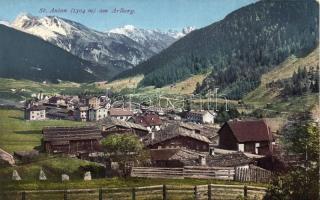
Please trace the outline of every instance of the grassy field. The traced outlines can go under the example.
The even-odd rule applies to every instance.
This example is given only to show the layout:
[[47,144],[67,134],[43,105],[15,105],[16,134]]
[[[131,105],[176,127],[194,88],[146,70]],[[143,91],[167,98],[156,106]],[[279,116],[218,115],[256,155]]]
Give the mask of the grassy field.
[[138,75],[140,76],[131,77],[123,79],[113,81],[109,83],[105,82],[97,82],[93,84],[96,87],[100,89],[110,89],[113,91],[119,92],[124,89],[130,89],[137,88],[137,87],[139,83],[143,78],[143,75]]
[[95,93],[101,93],[105,90],[100,89],[94,85],[89,83],[80,84],[71,82],[62,82],[58,84],[46,83],[41,83],[28,80],[18,80],[12,79],[0,78],[0,104],[11,105],[17,105],[18,102],[23,101],[29,98],[34,94],[41,92],[46,95],[64,94],[77,95],[84,92]]
[[[105,187],[113,188],[147,186],[168,184],[166,185],[189,186],[196,185],[213,184],[217,184],[236,185],[243,184],[243,182],[229,181],[209,179],[193,179],[189,178],[183,179],[163,179],[155,178],[151,179],[145,178],[121,178],[117,177],[113,178],[106,178],[94,179],[90,181],[76,180],[72,180],[72,176],[70,181],[62,183],[61,181],[23,181],[16,182],[12,181],[4,182],[0,182],[1,183],[7,183],[1,188],[7,190],[30,190],[53,189],[63,189],[67,188],[78,189],[85,189]],[[262,186],[266,186],[266,184],[258,183],[246,183],[249,185]]]
[[25,121],[23,118],[23,111],[19,110],[4,109],[0,109],[0,148],[11,153],[14,151],[31,150],[35,147],[40,145],[41,137],[42,137],[41,132],[42,128],[46,126],[66,126],[81,125],[81,123],[79,122],[63,120],[56,120],[34,121]]
[[143,75],[136,76],[118,80],[113,81],[109,83],[104,82],[100,82],[94,83],[95,86],[100,89],[110,89],[113,91],[119,92],[127,90],[134,92],[137,95],[141,94],[139,95],[159,94],[157,93],[166,94],[178,94],[176,95],[192,94],[196,87],[197,82],[201,83],[203,80],[207,75],[208,74],[198,74],[200,75],[195,75],[187,79],[177,83],[162,87],[163,88],[147,87],[137,88],[139,82],[143,79]]
[[288,78],[292,76],[294,72],[298,70],[299,67],[304,67],[308,68],[311,66],[317,66],[319,59],[319,50],[318,48],[306,56],[302,58],[290,57],[273,70],[265,74],[261,78],[261,83],[258,88],[251,92],[244,98],[244,102],[250,104],[254,105],[256,107],[264,107],[268,103],[279,104],[273,108],[282,111],[287,110],[289,105],[293,104],[292,111],[295,112],[301,107],[301,103],[296,105],[300,100],[306,104],[310,104],[314,103],[314,95],[310,95],[302,97],[294,97],[287,99],[283,100],[279,98],[279,91],[272,90],[267,88],[265,84],[271,83],[270,82]]

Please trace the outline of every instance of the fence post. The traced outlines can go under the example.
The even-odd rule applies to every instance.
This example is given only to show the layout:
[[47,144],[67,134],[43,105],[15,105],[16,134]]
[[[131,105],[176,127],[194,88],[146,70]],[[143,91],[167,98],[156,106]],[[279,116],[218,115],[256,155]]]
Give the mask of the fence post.
[[103,199],[102,192],[102,188],[100,188],[99,191],[99,200],[102,200]]
[[132,189],[132,200],[136,200],[136,190],[134,186]]
[[64,200],[67,200],[67,190],[64,190]]
[[24,190],[21,194],[21,198],[22,200],[26,200],[26,192]]
[[194,199],[197,200],[198,200],[198,189],[196,185],[194,188]]
[[163,185],[163,200],[167,200],[167,190],[166,185]]
[[244,187],[244,199],[247,200],[248,198],[248,192],[247,194],[248,190],[247,192],[248,189],[246,184]]
[[208,200],[212,200],[212,195],[211,197],[212,193],[212,188],[211,184],[208,184]]

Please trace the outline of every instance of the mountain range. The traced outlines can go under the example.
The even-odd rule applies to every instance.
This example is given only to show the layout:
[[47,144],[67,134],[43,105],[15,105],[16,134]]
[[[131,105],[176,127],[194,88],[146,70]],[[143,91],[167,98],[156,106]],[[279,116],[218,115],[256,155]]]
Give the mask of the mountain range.
[[165,85],[172,84],[196,74],[211,71],[210,75],[201,83],[198,86],[195,93],[204,93],[217,87],[229,98],[238,99],[245,95],[259,85],[261,75],[272,69],[291,55],[301,56],[306,54],[316,48],[319,42],[318,33],[319,35],[319,4],[316,0],[292,1],[262,0],[239,9],[229,14],[222,20],[200,29],[193,31],[173,44],[169,47],[158,54],[143,62],[134,68],[123,72],[114,78],[115,79],[133,76],[140,74],[144,75],[144,79],[140,82],[140,86],[146,86],[153,85],[157,87],[161,87]]
[[182,32],[174,31],[163,32],[159,30],[148,30],[137,28],[131,25],[127,25],[123,27],[113,29],[109,31],[102,32],[91,29],[79,23],[66,19],[54,16],[37,17],[27,14],[20,14],[13,22],[9,24],[9,26],[16,29],[39,37],[85,60],[93,62],[102,65],[111,65],[117,67],[121,71],[125,69],[131,68],[143,61],[158,53],[180,38],[192,31],[192,28],[183,29]]

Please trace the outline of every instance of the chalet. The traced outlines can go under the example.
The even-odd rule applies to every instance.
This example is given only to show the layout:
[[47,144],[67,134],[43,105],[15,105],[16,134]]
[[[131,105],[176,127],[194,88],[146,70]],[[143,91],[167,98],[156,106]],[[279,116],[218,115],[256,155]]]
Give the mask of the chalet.
[[108,109],[103,107],[93,107],[88,110],[88,120],[91,121],[97,121],[107,117],[108,115]]
[[60,153],[77,155],[85,153],[91,153],[101,151],[101,146],[100,148],[99,140],[103,138],[100,131],[97,127],[91,126],[86,126],[82,127],[46,127],[42,129],[43,137],[43,147],[47,153]]
[[186,114],[186,119],[191,122],[203,124],[205,123],[209,123],[213,124],[214,123],[214,119],[216,115],[216,113],[215,112],[206,110],[207,111],[190,111],[187,113]]
[[112,118],[106,118],[99,123],[102,124],[102,134],[105,138],[108,135],[112,134],[131,133],[135,134],[139,137],[141,138],[146,136],[148,133],[149,132],[147,128],[142,126],[142,125],[129,122],[118,119]]
[[210,146],[211,146],[211,142],[208,138],[204,136],[199,134],[195,134],[194,132],[185,130],[178,125],[174,124],[171,124],[162,130],[155,133],[149,133],[147,137],[145,139],[145,145],[151,149],[174,148],[184,148],[197,151],[204,152],[209,152]]
[[114,118],[126,121],[132,117],[133,116],[133,112],[130,110],[129,110],[122,108],[110,108],[109,111],[109,116],[112,118]]
[[272,153],[272,148],[273,136],[268,126],[264,120],[246,120],[248,121],[232,120],[234,121],[229,121],[224,124],[218,132],[219,136],[219,148],[239,151],[246,152],[254,154],[267,155]]
[[145,113],[143,114],[137,115],[132,118],[134,123],[140,124],[141,125],[147,128],[150,132],[153,131],[159,131],[162,124],[162,122],[160,118],[157,114],[153,113]]
[[46,108],[44,106],[32,105],[32,106],[25,108],[25,110],[24,115],[26,120],[45,120],[46,118]]
[[192,166],[199,165],[200,160],[199,159],[199,158],[207,156],[206,155],[198,153],[194,151],[188,150],[184,148],[172,148],[170,149],[150,149],[151,165],[154,167],[175,167]]
[[83,121],[87,121],[88,119],[88,112],[89,108],[86,106],[80,106],[76,108],[73,113],[74,115],[74,119],[76,120]]

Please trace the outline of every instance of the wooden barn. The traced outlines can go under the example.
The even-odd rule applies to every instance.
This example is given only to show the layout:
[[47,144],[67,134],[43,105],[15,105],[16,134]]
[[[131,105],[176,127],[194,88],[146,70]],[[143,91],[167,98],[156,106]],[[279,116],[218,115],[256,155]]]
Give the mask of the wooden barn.
[[264,120],[248,120],[244,121],[238,120],[232,120],[234,121],[229,121],[224,124],[218,132],[219,136],[219,148],[239,151],[262,155],[267,155],[272,154],[273,147],[273,143],[274,139],[269,127]]
[[125,121],[119,119],[111,118],[107,118],[98,123],[102,124],[102,133],[103,137],[105,137],[111,134],[131,133],[135,134],[139,137],[141,138],[146,136],[149,132],[147,128],[139,124],[134,123]]
[[55,153],[74,154],[76,155],[92,153],[101,151],[101,147],[99,141],[102,137],[101,132],[97,127],[91,126],[86,126],[82,127],[47,127],[42,129],[43,137],[43,144],[44,148],[47,153]]
[[145,138],[145,142],[146,146],[152,149],[173,148],[184,148],[201,152],[209,152],[209,148],[212,144],[210,140],[205,136],[198,134],[194,133],[193,131],[189,131],[175,124],[170,124],[172,125],[168,125],[165,129],[155,133],[150,133],[146,139]]

